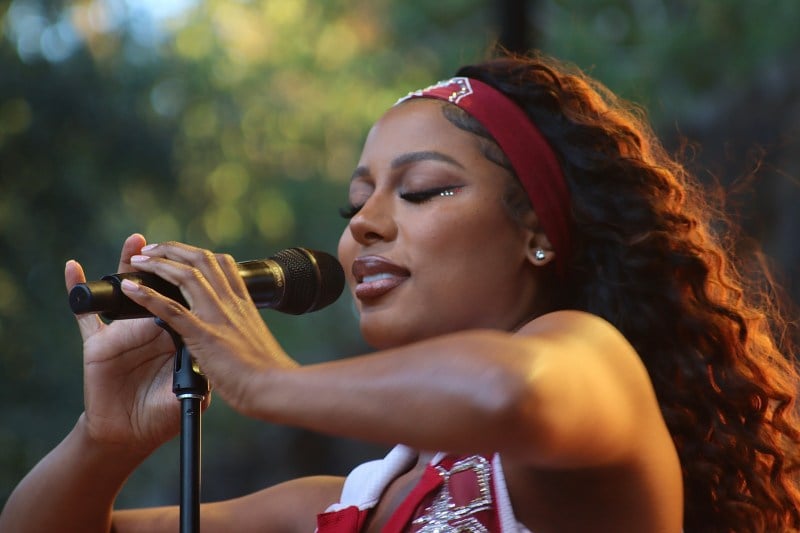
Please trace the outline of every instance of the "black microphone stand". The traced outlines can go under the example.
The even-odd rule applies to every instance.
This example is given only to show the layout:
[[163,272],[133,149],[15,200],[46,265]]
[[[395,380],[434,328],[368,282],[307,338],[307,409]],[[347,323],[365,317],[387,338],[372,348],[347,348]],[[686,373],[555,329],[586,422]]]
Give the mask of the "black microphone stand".
[[161,319],[155,318],[156,324],[166,330],[170,335],[176,348],[173,376],[173,391],[181,404],[180,485],[180,533],[198,533],[200,522],[200,462],[201,420],[202,404],[209,391],[208,381],[198,368],[180,336]]

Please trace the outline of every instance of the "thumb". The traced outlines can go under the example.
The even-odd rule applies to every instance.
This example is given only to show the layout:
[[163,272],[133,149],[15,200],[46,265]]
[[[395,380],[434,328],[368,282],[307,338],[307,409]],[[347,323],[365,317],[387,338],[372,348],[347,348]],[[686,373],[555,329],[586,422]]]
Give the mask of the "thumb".
[[[65,266],[65,281],[68,294],[75,285],[86,282],[85,274],[82,267],[76,260],[68,260]],[[81,335],[84,340],[94,334],[102,328],[103,324],[99,317],[95,314],[76,315],[77,321]]]

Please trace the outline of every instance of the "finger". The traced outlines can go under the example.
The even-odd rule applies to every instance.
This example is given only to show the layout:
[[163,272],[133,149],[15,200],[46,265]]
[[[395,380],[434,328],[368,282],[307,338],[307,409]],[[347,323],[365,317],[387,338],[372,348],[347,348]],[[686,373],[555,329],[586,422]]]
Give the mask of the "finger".
[[182,336],[186,336],[191,331],[203,327],[196,316],[188,309],[176,301],[163,295],[149,287],[134,282],[128,279],[123,279],[120,286],[128,298],[147,309],[154,315],[166,322],[175,332]]
[[71,291],[74,286],[80,283],[86,283],[86,278],[82,266],[76,261],[71,259],[66,262],[65,267],[65,280],[67,291]]
[[[81,265],[76,260],[68,260],[65,266],[65,281],[68,293],[75,285],[86,282],[86,277]],[[96,314],[76,315],[77,321],[82,338],[86,339],[103,327],[103,323]]]
[[230,303],[237,302],[240,310],[243,304],[252,304],[248,290],[233,258],[226,254],[216,254],[204,249],[176,242],[166,242],[143,247],[141,254],[132,257],[131,262],[138,269],[153,273],[179,287],[193,313],[207,321],[216,322],[227,319],[222,302]]
[[146,245],[146,239],[140,234],[136,233],[129,236],[125,241],[122,248],[119,262],[117,272],[130,272],[136,270],[131,264],[131,257],[140,253],[141,249]]
[[[161,257],[153,257],[142,255],[136,255],[131,258],[132,263],[138,270],[151,273],[168,282],[178,287],[187,303],[187,307],[195,314],[203,316],[205,320],[216,320],[219,316],[223,301],[229,301],[235,299],[224,277],[220,274],[221,282],[213,285],[200,269],[192,265]],[[147,307],[152,312],[166,321],[166,317],[156,313],[162,311]],[[152,302],[157,303],[158,299]]]
[[[224,254],[215,254],[211,251],[177,242],[168,242],[145,246],[141,251],[141,255],[131,257],[137,268],[157,274],[167,280],[180,287],[189,289],[196,288],[201,290],[206,289],[221,297],[225,297],[232,293],[241,298],[246,296],[247,292],[238,274],[233,258]],[[142,256],[159,259],[146,266],[142,264]],[[179,267],[178,265],[191,266],[195,271]],[[199,283],[203,277],[207,280],[206,284]],[[191,295],[183,294],[188,300]]]
[[204,276],[214,281],[224,279],[217,257],[214,253],[209,250],[195,246],[191,246],[180,242],[171,241],[155,244],[151,244],[142,248],[140,254],[150,257],[157,257],[193,266],[202,272]]
[[241,299],[250,299],[249,292],[239,271],[238,265],[232,256],[228,254],[217,254],[217,258],[219,266],[223,274],[226,278],[235,295]]

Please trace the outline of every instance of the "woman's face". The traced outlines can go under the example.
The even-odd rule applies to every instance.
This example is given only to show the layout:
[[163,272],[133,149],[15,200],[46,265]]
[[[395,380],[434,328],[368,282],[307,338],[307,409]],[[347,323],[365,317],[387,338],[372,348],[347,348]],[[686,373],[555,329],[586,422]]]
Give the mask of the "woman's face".
[[480,151],[477,137],[450,124],[441,113],[442,102],[429,99],[411,100],[389,110],[371,129],[350,184],[349,203],[357,209],[340,239],[338,253],[360,313],[360,327],[365,340],[374,348],[387,348],[450,332],[473,328],[514,329],[531,316],[535,284],[534,268],[529,259],[533,232],[512,220],[502,202],[510,175],[506,170],[486,159]]

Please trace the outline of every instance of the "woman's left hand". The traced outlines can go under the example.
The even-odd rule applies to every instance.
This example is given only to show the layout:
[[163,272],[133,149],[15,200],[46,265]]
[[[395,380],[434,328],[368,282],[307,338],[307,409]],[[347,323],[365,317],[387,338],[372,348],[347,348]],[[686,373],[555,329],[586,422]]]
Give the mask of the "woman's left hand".
[[281,348],[267,327],[251,298],[234,260],[230,255],[213,253],[207,250],[175,242],[168,242],[144,247],[140,254],[131,258],[131,264],[139,270],[150,272],[179,287],[189,308],[149,288],[125,280],[121,286],[127,296],[167,323],[179,335],[213,385],[214,391],[235,409],[245,414],[254,414],[254,399],[258,392],[255,377],[261,372],[274,368],[291,368],[298,365]]

